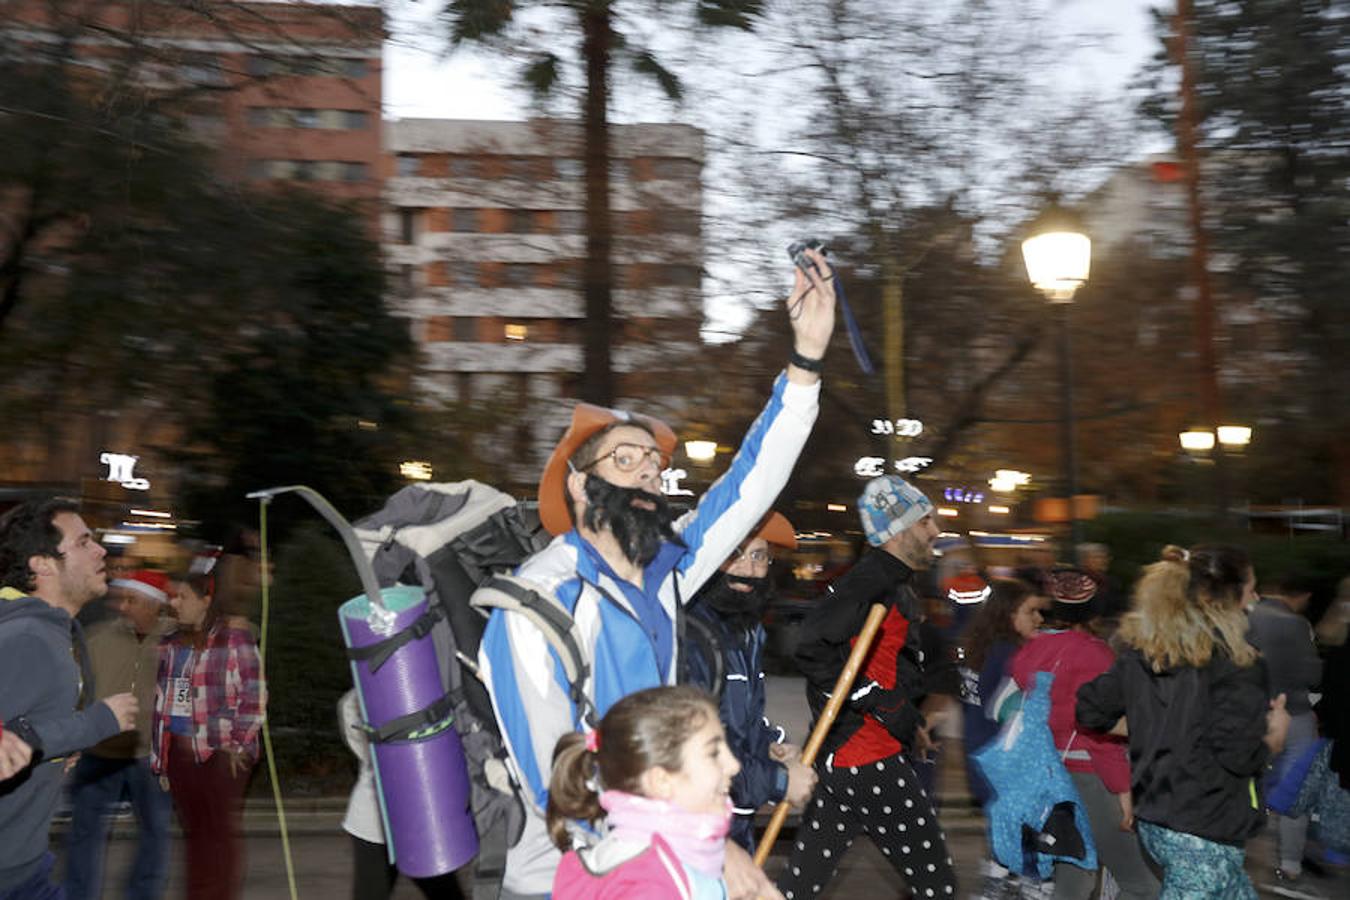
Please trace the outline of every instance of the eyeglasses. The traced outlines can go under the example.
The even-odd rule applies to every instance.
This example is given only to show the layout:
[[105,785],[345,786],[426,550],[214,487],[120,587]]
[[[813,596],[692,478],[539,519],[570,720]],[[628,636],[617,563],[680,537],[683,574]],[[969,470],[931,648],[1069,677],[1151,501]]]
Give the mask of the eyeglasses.
[[606,459],[611,459],[616,469],[622,473],[630,473],[638,470],[649,458],[655,460],[659,469],[663,470],[669,467],[671,456],[655,446],[646,446],[629,443],[620,443],[609,452],[581,467],[579,471],[588,471]]
[[747,559],[750,563],[758,565],[772,565],[773,561],[773,557],[769,551],[764,549],[757,549],[749,551],[739,548],[732,554],[729,562],[733,564]]

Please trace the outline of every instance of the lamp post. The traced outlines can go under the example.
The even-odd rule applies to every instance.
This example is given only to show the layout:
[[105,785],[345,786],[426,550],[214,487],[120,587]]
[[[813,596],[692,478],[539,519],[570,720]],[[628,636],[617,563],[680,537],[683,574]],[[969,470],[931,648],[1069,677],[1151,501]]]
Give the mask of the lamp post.
[[1077,473],[1074,425],[1073,381],[1068,310],[1078,288],[1087,281],[1090,270],[1091,243],[1076,215],[1053,203],[1029,225],[1029,235],[1022,243],[1023,255],[1030,281],[1055,308],[1058,330],[1063,480],[1069,517],[1071,549],[1081,542],[1081,526],[1074,507],[1074,498],[1077,493]]

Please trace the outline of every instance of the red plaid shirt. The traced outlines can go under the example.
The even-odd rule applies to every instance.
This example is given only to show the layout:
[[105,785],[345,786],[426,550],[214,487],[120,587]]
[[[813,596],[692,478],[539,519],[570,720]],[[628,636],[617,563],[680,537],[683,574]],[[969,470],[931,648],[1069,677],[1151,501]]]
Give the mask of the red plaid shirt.
[[[222,749],[243,754],[251,761],[258,759],[258,738],[265,714],[266,695],[256,643],[250,631],[221,623],[212,629],[202,649],[193,648],[182,671],[191,673],[192,743],[196,762],[205,762],[216,751]],[[167,761],[171,734],[168,726],[172,709],[170,684],[176,636],[170,635],[160,642],[151,746],[151,761],[154,772],[163,772]]]

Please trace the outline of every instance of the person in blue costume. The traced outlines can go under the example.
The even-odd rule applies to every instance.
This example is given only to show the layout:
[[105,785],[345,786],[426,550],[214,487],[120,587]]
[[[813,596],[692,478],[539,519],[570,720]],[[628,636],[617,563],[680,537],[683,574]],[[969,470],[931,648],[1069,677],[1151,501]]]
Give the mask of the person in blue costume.
[[[766,406],[750,427],[726,472],[703,494],[696,508],[676,520],[660,491],[661,475],[677,445],[673,430],[655,418],[583,404],[574,409],[571,423],[548,461],[539,484],[540,520],[555,540],[517,568],[516,577],[542,594],[550,594],[574,616],[591,669],[585,696],[599,717],[624,696],[646,688],[675,684],[679,674],[677,627],[679,612],[759,522],[786,483],[816,418],[823,356],[834,328],[835,296],[832,273],[827,258],[812,249],[810,275],[794,267],[795,285],[786,302],[795,343],[785,371],[776,379]],[[544,820],[554,748],[563,735],[582,730],[584,711],[574,704],[565,675],[539,628],[524,613],[498,609],[492,613],[479,648],[479,662],[513,771],[526,799],[526,822],[521,839],[508,851],[502,897],[541,897],[549,892],[561,855],[548,836]],[[740,846],[730,845],[726,857],[726,881],[732,898],[781,896]]]

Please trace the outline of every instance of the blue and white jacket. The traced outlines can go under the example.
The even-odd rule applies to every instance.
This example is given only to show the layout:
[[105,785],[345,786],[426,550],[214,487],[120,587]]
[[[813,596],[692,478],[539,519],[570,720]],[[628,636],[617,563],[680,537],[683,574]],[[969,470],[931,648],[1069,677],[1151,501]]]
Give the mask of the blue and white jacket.
[[[686,546],[666,543],[646,570],[641,588],[618,578],[600,556],[575,530],[559,536],[515,572],[540,592],[553,594],[574,616],[593,670],[588,693],[600,717],[620,698],[644,688],[676,683],[678,673],[675,620],[677,603],[689,601],[768,510],[786,482],[815,421],[820,385],[796,385],[780,374],[765,408],[749,429],[728,470],[674,526]],[[571,702],[560,663],[541,631],[521,613],[494,609],[480,644],[479,662],[512,763],[527,800],[527,822],[521,839],[508,853],[504,887],[521,894],[544,894],[549,890],[561,855],[547,838],[544,820],[553,751],[560,736],[580,729],[580,713]]]

